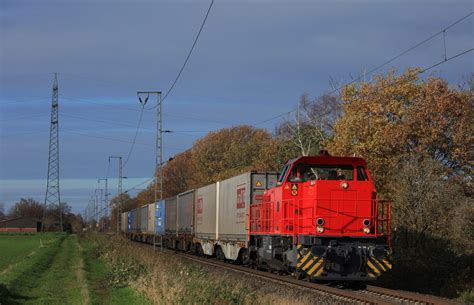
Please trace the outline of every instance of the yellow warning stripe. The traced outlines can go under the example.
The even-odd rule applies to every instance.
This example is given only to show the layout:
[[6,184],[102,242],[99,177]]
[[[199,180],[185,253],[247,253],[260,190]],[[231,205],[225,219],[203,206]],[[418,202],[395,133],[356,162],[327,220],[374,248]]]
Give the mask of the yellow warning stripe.
[[392,264],[386,259],[382,259],[383,264],[385,265],[387,269],[392,269]]
[[375,274],[379,275],[381,272],[374,266],[370,260],[367,260],[367,264],[370,268],[371,270],[372,268],[372,272],[373,270]]
[[369,277],[376,277],[376,275],[371,272],[369,272],[367,273]]
[[311,252],[309,252],[297,265],[298,268],[307,261],[307,258],[308,260],[310,256],[311,258]]
[[316,258],[314,257],[306,263],[302,269],[305,270],[309,269],[310,266],[315,262]]
[[323,271],[322,265],[324,264],[324,259],[322,258],[318,260],[318,261],[308,272],[309,275],[313,275],[315,271],[317,271],[316,275],[319,276]]
[[323,272],[324,271],[324,267],[322,265],[319,269],[318,271],[317,269],[316,276],[320,276]]
[[377,266],[380,271],[381,268],[381,271],[386,272],[387,270],[383,264],[378,261],[375,257],[372,257],[371,260],[375,266]]

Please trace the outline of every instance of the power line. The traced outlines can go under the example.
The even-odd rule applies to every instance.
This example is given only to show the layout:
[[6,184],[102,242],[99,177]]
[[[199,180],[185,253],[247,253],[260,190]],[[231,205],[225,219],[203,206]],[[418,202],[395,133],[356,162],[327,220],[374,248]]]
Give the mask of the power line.
[[439,62],[434,64],[431,66],[420,71],[421,72],[417,74],[421,74],[424,73],[427,71],[451,60],[461,56],[470,52],[474,50],[474,48],[472,48],[467,50],[466,50],[448,58],[446,58],[443,60]]
[[32,118],[46,116],[46,115],[50,115],[50,113],[42,113],[44,114],[39,114],[27,116],[21,116],[12,118],[8,118],[3,120],[0,120],[0,122],[4,122],[8,121],[19,120]]
[[447,30],[471,16],[474,12],[470,12],[470,13],[435,33],[418,43],[412,46],[393,57],[381,64],[375,67],[368,72],[360,75],[356,78],[349,82],[335,89],[328,94],[334,93],[338,91],[344,87],[350,85],[363,78],[367,74],[371,74],[379,70],[383,67],[415,49],[443,33]]
[[124,163],[123,168],[125,168],[128,163],[129,160],[133,151],[136,142],[137,136],[139,131],[143,116],[144,110],[144,105],[142,105],[142,107],[139,118],[137,126],[135,132],[130,149]]
[[124,191],[125,193],[129,192],[129,191],[134,189],[144,184],[153,180],[155,178],[153,177],[152,177],[148,179],[128,189]]
[[[211,2],[207,11],[204,19],[197,34],[185,60],[171,86],[166,93],[162,100],[162,101],[166,100],[166,99],[173,89],[181,75],[196,45],[208,17],[214,2],[214,0],[211,0]],[[155,107],[150,108],[150,110],[155,108],[158,106],[153,106]]]
[[[133,142],[121,139],[108,137],[102,136],[93,135],[81,133],[70,131],[62,131],[60,132],[64,133],[81,136],[86,137],[101,139],[112,141],[120,142],[125,143],[131,143]],[[153,144],[137,142],[136,144],[138,144],[146,146],[154,146]]]
[[[74,115],[66,114],[62,113],[61,115],[72,118],[74,118],[87,121],[96,122],[112,125],[128,127],[135,127],[135,125],[121,122],[104,120],[88,118]],[[140,128],[143,129],[152,130],[154,129],[143,127]]]
[[[64,130],[60,132],[63,133],[80,136],[94,138],[101,139],[118,142],[127,143],[132,143],[132,141],[128,141],[123,139],[114,138],[110,137],[95,135],[86,134],[67,130]],[[184,149],[180,148],[167,146],[162,146],[165,148],[171,150],[177,151],[181,151]],[[136,144],[147,146],[155,147],[155,145],[148,143],[136,142]]]
[[61,98],[67,100],[76,101],[78,102],[91,104],[98,105],[104,107],[124,110],[131,111],[136,111],[136,112],[140,111],[140,109],[123,106],[122,106],[115,104],[108,104],[96,102],[94,102],[87,100],[77,98],[62,96],[61,94]]
[[[470,12],[470,13],[452,23],[439,31],[435,33],[418,43],[412,46],[393,57],[379,65],[370,70],[367,74],[371,74],[379,70],[390,63],[404,55],[410,52],[441,34],[443,34],[449,29],[463,21],[468,18],[474,14],[474,12]],[[456,55],[449,58],[445,58],[444,60],[437,63],[430,67],[421,70],[420,74],[425,72],[450,60],[463,55],[473,50],[472,49],[460,53]],[[350,85],[358,81],[363,78],[366,74],[361,74],[356,78],[351,81],[344,84],[336,88],[327,94],[333,94],[338,91],[345,87]],[[260,125],[267,122],[274,120],[278,118],[296,111],[298,107],[296,107],[291,110],[270,118],[257,123],[252,126]],[[368,82],[371,83],[372,81]]]
[[23,99],[18,100],[14,100],[0,101],[0,105],[13,104],[17,104],[25,102],[41,101],[45,99],[49,99],[52,97],[48,96],[50,97],[39,97]]

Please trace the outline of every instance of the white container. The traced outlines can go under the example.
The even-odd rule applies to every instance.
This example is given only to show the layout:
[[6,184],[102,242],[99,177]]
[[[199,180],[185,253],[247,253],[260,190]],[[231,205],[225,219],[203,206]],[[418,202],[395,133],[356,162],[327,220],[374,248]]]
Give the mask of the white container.
[[216,202],[217,204],[216,195],[216,184],[212,184],[207,186],[197,189],[195,193],[195,207],[194,211],[195,219],[195,237],[205,239],[216,239]]

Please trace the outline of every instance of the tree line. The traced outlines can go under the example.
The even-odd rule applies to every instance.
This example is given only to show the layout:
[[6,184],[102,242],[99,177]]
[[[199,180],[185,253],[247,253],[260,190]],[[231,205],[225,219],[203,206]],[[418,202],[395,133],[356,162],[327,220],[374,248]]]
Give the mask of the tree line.
[[[337,156],[359,156],[367,160],[378,191],[378,198],[392,199],[392,232],[394,269],[380,280],[385,284],[394,288],[410,289],[452,297],[474,286],[474,227],[473,180],[474,115],[473,110],[474,76],[469,77],[463,85],[452,86],[444,79],[432,76],[425,79],[419,78],[419,69],[409,69],[402,73],[393,71],[377,76],[370,82],[356,82],[343,88],[339,94],[327,94],[313,99],[306,95],[301,96],[296,113],[279,124],[273,132],[250,126],[237,126],[211,132],[194,143],[191,149],[178,154],[164,166],[163,194],[164,198],[251,170],[276,171],[289,159],[303,155],[313,155],[324,149]],[[154,201],[154,185],[152,183],[134,197],[124,194],[114,198],[111,204],[122,203],[122,210],[128,210]]]
[[49,232],[56,232],[61,231],[60,216],[62,214],[63,231],[70,232],[78,232],[82,231],[83,225],[83,221],[82,216],[72,213],[72,209],[67,203],[63,203],[61,208],[57,205],[50,205],[46,206],[43,204],[30,198],[22,198],[13,205],[7,213],[5,213],[3,204],[0,204],[0,220],[7,219],[11,219],[21,217],[29,217],[42,221],[44,231]]

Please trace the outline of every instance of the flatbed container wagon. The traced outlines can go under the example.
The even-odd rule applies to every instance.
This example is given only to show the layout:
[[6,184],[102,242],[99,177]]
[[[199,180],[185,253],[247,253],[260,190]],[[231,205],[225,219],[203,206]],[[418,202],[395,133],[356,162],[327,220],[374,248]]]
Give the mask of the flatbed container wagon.
[[[209,255],[215,255],[219,258],[231,260],[237,260],[242,249],[246,249],[248,245],[248,232],[249,226],[248,221],[249,207],[251,203],[259,202],[259,195],[262,195],[266,189],[276,186],[277,177],[277,173],[269,172],[249,172],[215,183],[215,197],[213,185],[198,189],[195,204],[196,208],[195,217],[203,219],[198,226],[194,242],[197,251]],[[215,231],[207,232],[200,231],[203,229],[207,231],[213,228],[204,224],[204,219],[209,220],[213,218],[214,215],[216,218],[215,222],[216,226]]]

